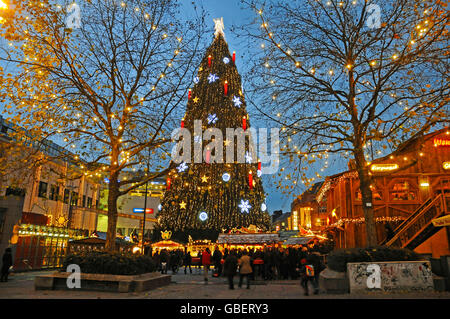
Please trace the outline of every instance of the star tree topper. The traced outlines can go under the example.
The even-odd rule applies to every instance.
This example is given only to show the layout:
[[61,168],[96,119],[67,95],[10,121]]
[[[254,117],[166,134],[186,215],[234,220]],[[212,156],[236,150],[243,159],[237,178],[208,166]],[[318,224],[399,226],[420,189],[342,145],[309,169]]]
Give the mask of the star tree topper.
[[214,19],[213,20],[215,24],[215,37],[217,37],[221,33],[225,40],[224,27],[223,17],[220,18]]

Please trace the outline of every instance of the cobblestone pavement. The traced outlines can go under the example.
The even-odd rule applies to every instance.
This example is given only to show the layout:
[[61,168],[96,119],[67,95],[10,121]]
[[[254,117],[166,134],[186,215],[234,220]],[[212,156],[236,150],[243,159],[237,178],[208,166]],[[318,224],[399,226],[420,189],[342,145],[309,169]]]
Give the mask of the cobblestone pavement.
[[0,282],[0,299],[309,299],[433,299],[450,299],[450,292],[436,292],[416,293],[355,295],[351,294],[331,295],[324,294],[304,296],[298,280],[278,281],[263,282],[259,281],[252,283],[251,289],[237,288],[238,277],[235,277],[235,290],[229,290],[225,278],[213,278],[209,275],[209,280],[205,284],[202,273],[195,268],[192,274],[181,272],[172,276],[172,283],[168,286],[162,287],[151,291],[140,293],[115,293],[84,291],[77,290],[69,291],[34,291],[34,276],[49,273],[49,271],[31,272],[13,274],[8,282]]

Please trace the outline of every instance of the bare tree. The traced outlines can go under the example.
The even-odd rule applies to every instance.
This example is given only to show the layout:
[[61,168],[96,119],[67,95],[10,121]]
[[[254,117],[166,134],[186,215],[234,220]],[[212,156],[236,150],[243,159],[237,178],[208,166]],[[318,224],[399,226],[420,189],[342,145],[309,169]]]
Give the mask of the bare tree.
[[[64,5],[52,5],[52,1],[28,2],[11,0],[9,7],[11,11],[0,26],[0,33],[5,44],[0,53],[1,66],[0,97],[9,120],[26,129],[16,131],[15,141],[26,140],[36,146],[42,141],[49,139],[62,143],[70,152],[62,152],[52,157],[63,157],[75,163],[75,171],[80,170],[87,176],[108,177],[108,230],[106,248],[113,251],[115,244],[117,216],[117,199],[132,189],[165,172],[161,158],[164,154],[163,148],[170,139],[169,133],[174,125],[174,117],[179,111],[180,102],[184,102],[193,71],[198,64],[196,53],[200,48],[203,31],[203,11],[196,8],[194,17],[187,21],[183,20],[176,0],[132,0],[124,2],[109,0],[91,0],[79,5],[68,2]],[[123,172],[146,172],[129,179],[121,178]],[[152,164],[151,169],[160,173],[151,175],[146,169],[148,160]]]
[[433,126],[449,122],[448,42],[449,13],[442,1],[416,1],[410,0],[386,1],[338,1],[334,0],[272,1],[243,0],[244,7],[254,10],[256,18],[253,23],[238,29],[238,34],[261,46],[250,64],[251,76],[246,77],[251,87],[251,99],[261,113],[282,127],[283,143],[282,152],[297,165],[290,176],[294,183],[301,178],[307,185],[311,180],[305,171],[311,163],[319,159],[326,160],[333,154],[350,159],[359,176],[366,227],[366,246],[377,245],[372,203],[370,161],[381,154],[383,149],[393,147],[412,136],[426,132]]

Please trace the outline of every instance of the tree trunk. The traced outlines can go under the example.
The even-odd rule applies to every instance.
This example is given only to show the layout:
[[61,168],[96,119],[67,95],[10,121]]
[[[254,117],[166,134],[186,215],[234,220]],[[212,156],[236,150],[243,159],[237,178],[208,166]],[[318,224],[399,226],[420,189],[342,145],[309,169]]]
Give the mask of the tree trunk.
[[366,163],[363,150],[360,148],[355,150],[355,154],[356,166],[360,183],[360,189],[362,197],[362,202],[364,215],[365,219],[366,235],[366,247],[375,246],[378,244],[376,229],[373,211],[372,194],[371,186],[372,179],[369,173],[369,167]]
[[108,224],[105,248],[106,251],[113,252],[115,249],[116,229],[118,216],[117,209],[117,200],[119,196],[119,192],[118,175],[117,173],[111,173],[110,176],[108,198]]

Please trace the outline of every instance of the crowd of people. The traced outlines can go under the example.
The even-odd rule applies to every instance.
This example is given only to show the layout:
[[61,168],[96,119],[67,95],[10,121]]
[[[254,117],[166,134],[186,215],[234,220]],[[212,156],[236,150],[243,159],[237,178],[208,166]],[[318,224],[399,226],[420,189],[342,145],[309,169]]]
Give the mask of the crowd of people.
[[[305,294],[308,294],[308,282],[311,282],[314,289],[314,293],[318,293],[318,280],[320,272],[326,267],[322,256],[319,244],[315,242],[309,245],[305,245],[294,248],[281,248],[267,247],[263,249],[227,249],[221,250],[217,245],[212,253],[208,247],[194,256],[188,250],[174,250],[170,251],[166,250],[156,251],[153,255],[153,257],[159,267],[159,271],[165,275],[169,269],[174,275],[184,267],[184,274],[191,273],[193,268],[203,269],[204,279],[207,283],[209,274],[215,277],[223,277],[228,279],[230,289],[234,289],[233,280],[234,276],[239,275],[239,287],[243,286],[242,285],[245,278],[248,289],[252,280],[300,280],[302,286],[305,290]],[[194,257],[197,257],[197,262],[193,262]]]

